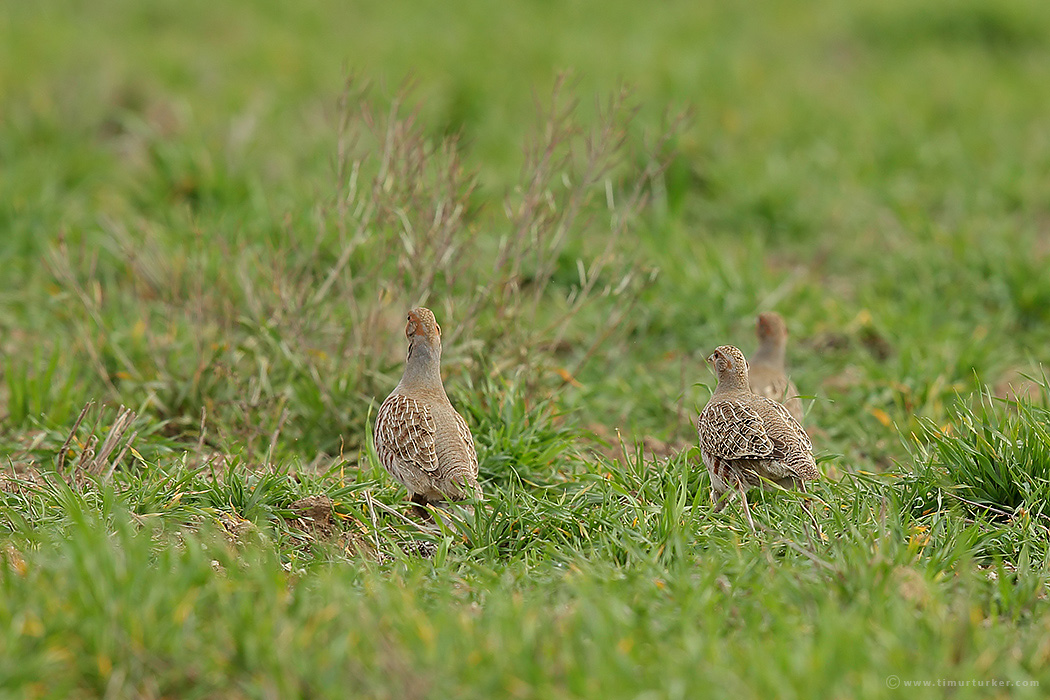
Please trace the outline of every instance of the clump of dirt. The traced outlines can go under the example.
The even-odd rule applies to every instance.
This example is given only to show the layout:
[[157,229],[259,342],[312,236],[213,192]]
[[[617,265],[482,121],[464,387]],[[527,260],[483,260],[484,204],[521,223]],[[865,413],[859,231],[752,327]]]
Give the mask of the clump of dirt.
[[333,500],[326,495],[320,494],[305,497],[294,502],[289,506],[294,513],[293,517],[288,519],[289,525],[302,532],[307,534],[316,539],[331,539],[338,530],[334,517]]

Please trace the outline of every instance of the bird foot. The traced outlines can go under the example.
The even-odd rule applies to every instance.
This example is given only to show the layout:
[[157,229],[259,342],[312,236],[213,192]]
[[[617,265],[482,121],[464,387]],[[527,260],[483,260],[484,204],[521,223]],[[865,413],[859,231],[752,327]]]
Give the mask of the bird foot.
[[413,505],[412,510],[414,514],[425,522],[434,522],[434,519],[430,512],[426,507],[428,501],[423,494],[413,494],[410,499]]

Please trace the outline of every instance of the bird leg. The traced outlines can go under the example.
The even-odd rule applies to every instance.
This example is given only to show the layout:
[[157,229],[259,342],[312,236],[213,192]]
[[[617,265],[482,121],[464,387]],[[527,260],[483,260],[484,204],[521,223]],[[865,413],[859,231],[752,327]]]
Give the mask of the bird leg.
[[728,490],[727,491],[717,492],[712,486],[711,497],[713,504],[713,513],[719,513],[732,498],[732,491]]
[[810,506],[808,494],[804,481],[799,483],[799,488],[803,495],[802,506],[813,525],[818,536],[822,539],[824,538],[823,533]]
[[750,510],[746,497],[746,487],[742,482],[738,482],[739,490],[742,502],[743,508],[750,526],[753,532],[757,532],[755,526]]

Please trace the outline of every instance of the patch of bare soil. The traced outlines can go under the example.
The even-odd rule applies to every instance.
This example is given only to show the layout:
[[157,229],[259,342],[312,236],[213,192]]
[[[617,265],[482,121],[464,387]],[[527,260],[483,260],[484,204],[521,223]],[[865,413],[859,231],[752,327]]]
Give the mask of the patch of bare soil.
[[289,506],[295,515],[288,520],[289,525],[299,531],[309,535],[314,539],[328,540],[332,538],[338,530],[334,517],[333,500],[325,494],[307,496],[294,502]]

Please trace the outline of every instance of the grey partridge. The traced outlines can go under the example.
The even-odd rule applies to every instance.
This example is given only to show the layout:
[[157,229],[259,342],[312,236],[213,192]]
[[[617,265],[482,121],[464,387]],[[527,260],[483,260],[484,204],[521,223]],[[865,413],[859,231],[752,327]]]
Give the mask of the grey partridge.
[[408,312],[406,331],[409,344],[405,371],[399,383],[381,406],[377,415],[374,433],[376,450],[379,460],[391,475],[406,487],[413,502],[420,505],[448,500],[479,499],[483,496],[478,481],[478,459],[469,427],[448,399],[440,374],[441,332],[432,311],[421,307]]
[[760,345],[749,361],[749,381],[751,389],[756,393],[781,403],[800,424],[803,419],[803,406],[796,387],[787,377],[785,367],[786,343],[788,335],[786,324],[781,316],[774,312],[767,312],[759,315],[756,326],[756,332]]
[[741,351],[734,346],[719,346],[708,359],[717,374],[718,382],[713,395],[699,416],[697,425],[701,455],[710,475],[715,512],[719,511],[734,491],[739,491],[749,524],[754,530],[754,524],[746,498],[746,491],[751,488],[797,487],[805,490],[804,483],[819,476],[808,435],[802,427],[780,403],[756,394],[749,388],[747,363]]

